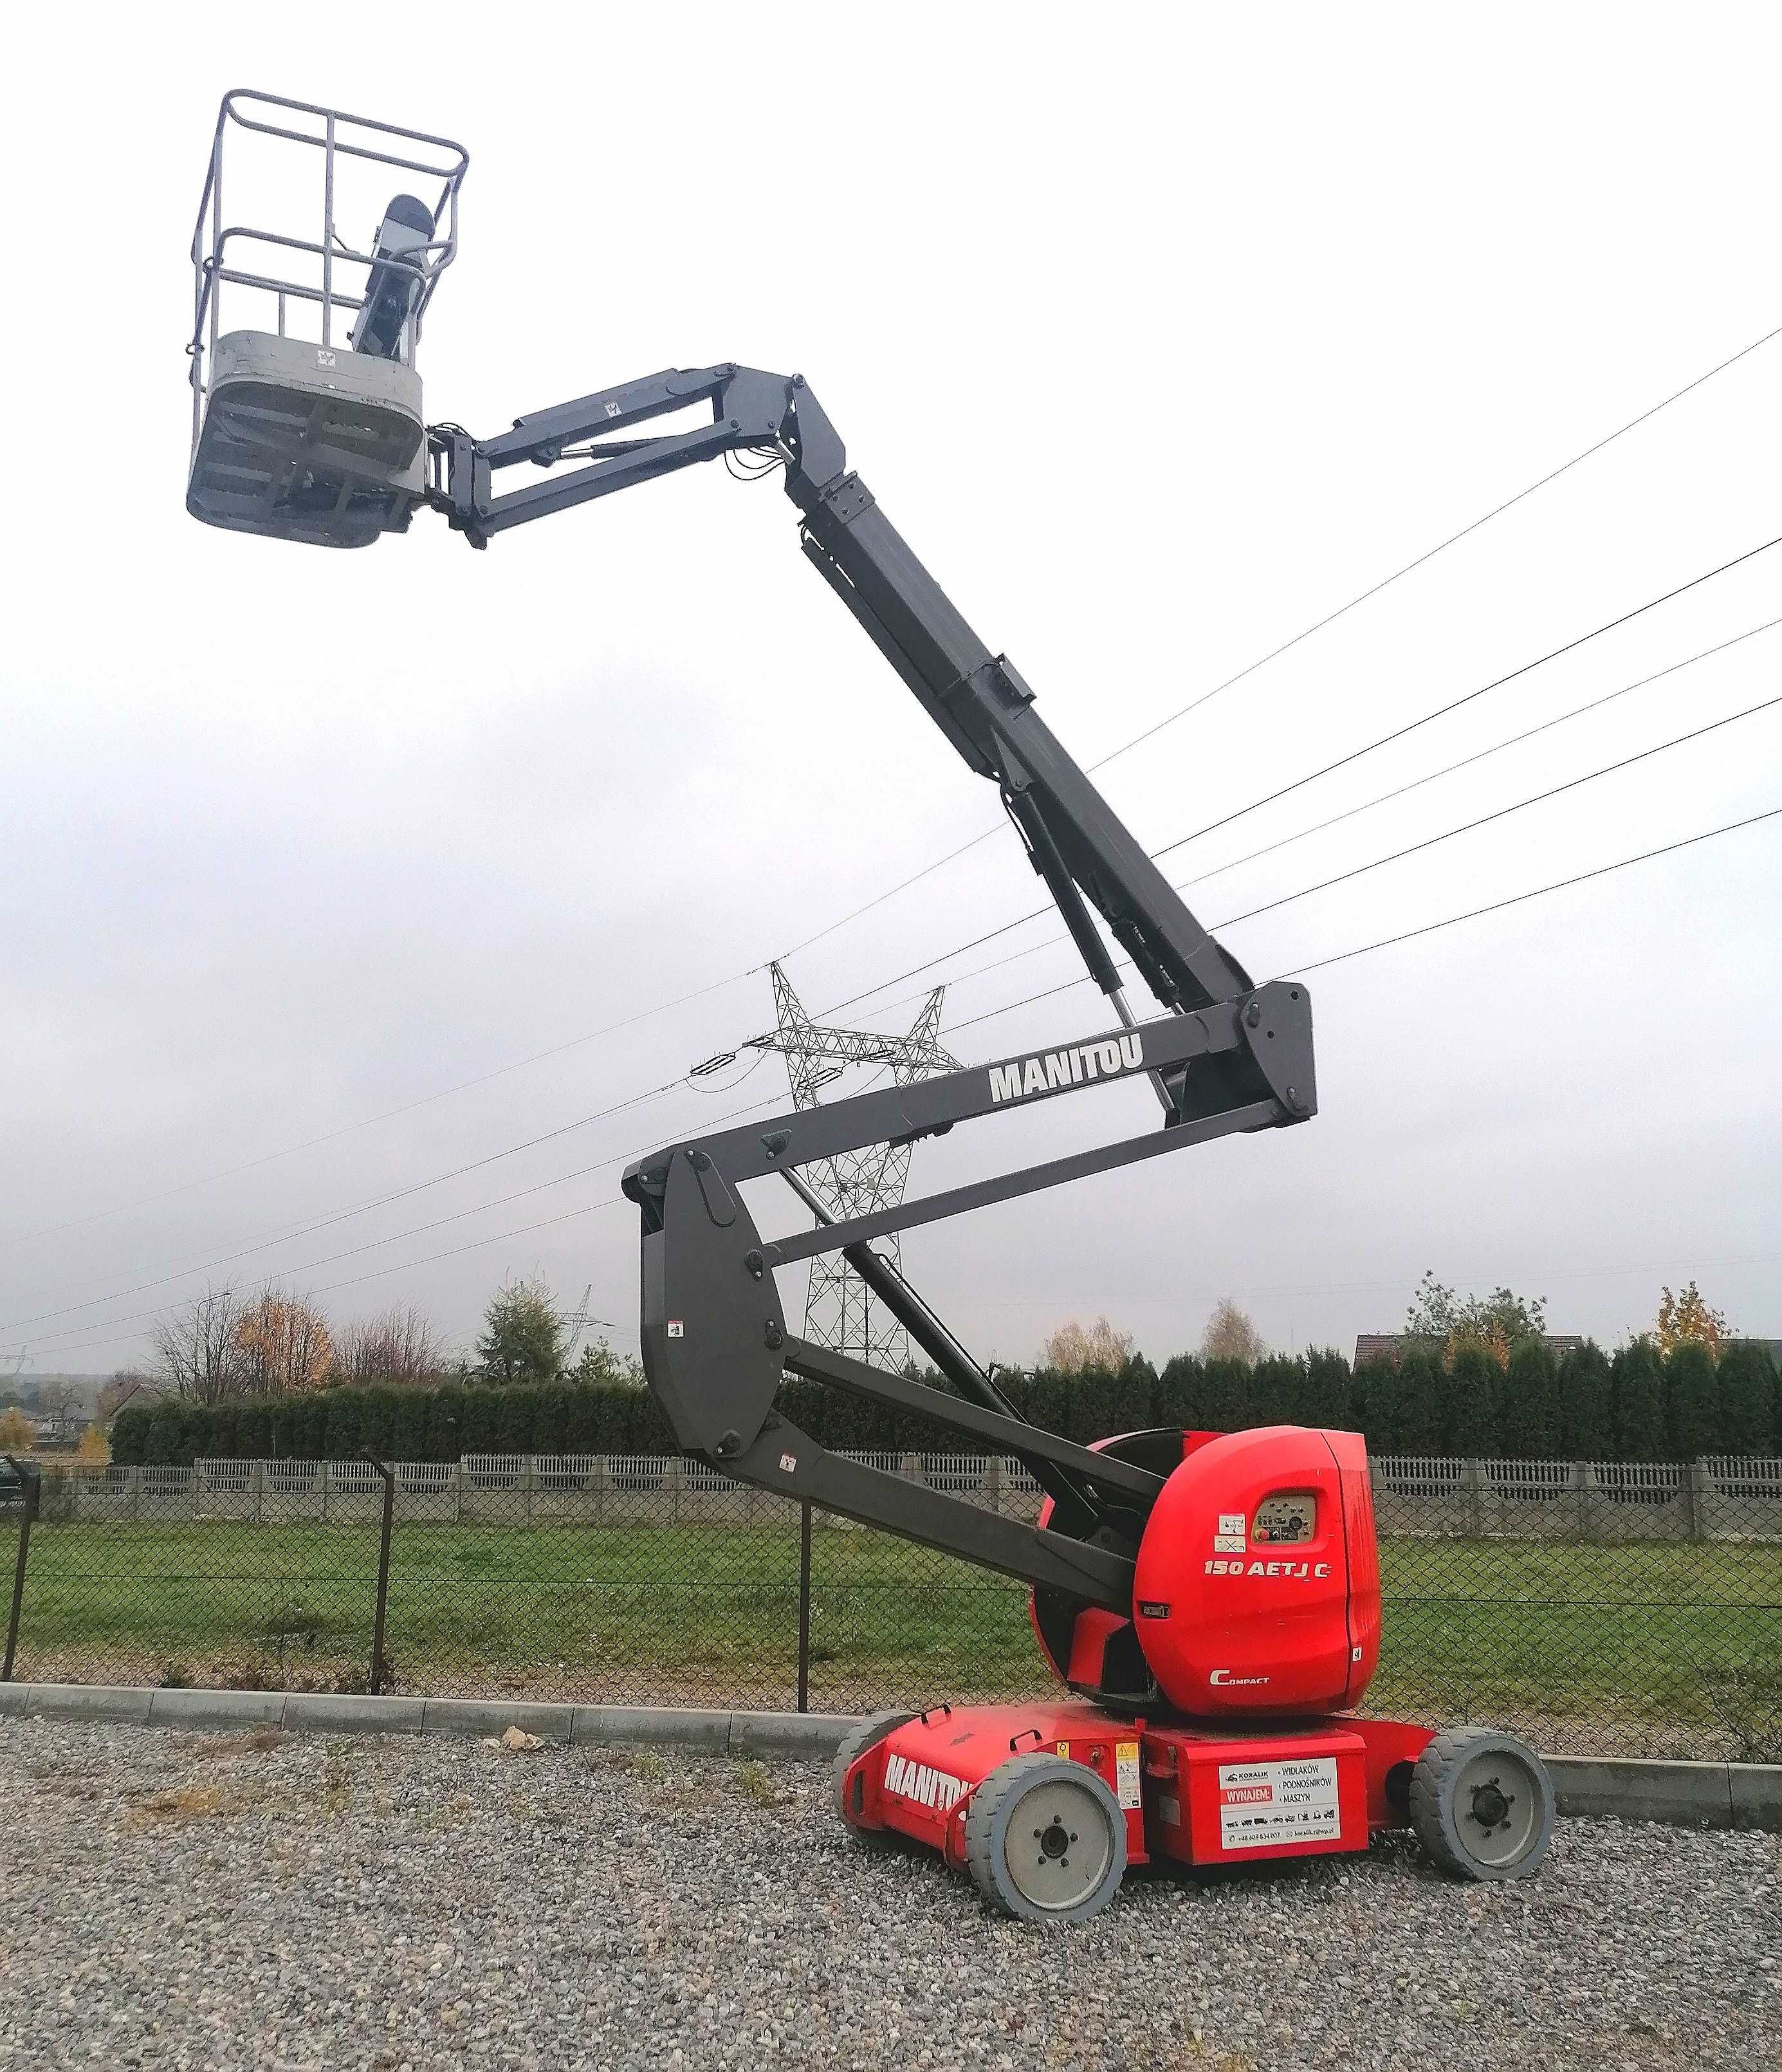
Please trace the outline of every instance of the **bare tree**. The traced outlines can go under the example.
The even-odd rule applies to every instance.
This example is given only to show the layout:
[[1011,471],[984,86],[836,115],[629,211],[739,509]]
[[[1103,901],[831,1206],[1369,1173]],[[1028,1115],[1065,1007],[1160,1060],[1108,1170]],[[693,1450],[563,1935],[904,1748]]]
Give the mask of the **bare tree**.
[[80,1392],[78,1384],[64,1376],[52,1375],[43,1378],[37,1387],[37,1409],[39,1417],[56,1420],[66,1425],[80,1404]]
[[1267,1356],[1268,1348],[1252,1319],[1230,1297],[1222,1299],[1212,1314],[1203,1333],[1202,1351],[1204,1358],[1254,1365]]
[[243,1307],[232,1289],[207,1285],[203,1293],[191,1300],[175,1316],[157,1322],[150,1331],[157,1376],[170,1391],[203,1403],[216,1403],[244,1392],[248,1366],[238,1338]]
[[374,1317],[356,1321],[347,1326],[336,1343],[336,1366],[341,1378],[356,1386],[427,1386],[437,1382],[447,1367],[446,1345],[427,1317],[415,1305],[395,1306]]
[[1060,1371],[1073,1373],[1090,1369],[1117,1371],[1133,1354],[1134,1342],[1131,1334],[1117,1330],[1104,1315],[1086,1326],[1074,1318],[1060,1326],[1045,1341],[1042,1355],[1043,1364]]
[[240,1314],[236,1333],[244,1367],[245,1391],[252,1395],[284,1396],[301,1394],[326,1385],[335,1365],[335,1349],[324,1315],[315,1302],[299,1295],[269,1289]]
[[114,1371],[98,1392],[95,1413],[101,1424],[109,1423],[125,1404],[133,1400],[149,1401],[166,1392],[163,1380],[140,1369],[129,1368]]

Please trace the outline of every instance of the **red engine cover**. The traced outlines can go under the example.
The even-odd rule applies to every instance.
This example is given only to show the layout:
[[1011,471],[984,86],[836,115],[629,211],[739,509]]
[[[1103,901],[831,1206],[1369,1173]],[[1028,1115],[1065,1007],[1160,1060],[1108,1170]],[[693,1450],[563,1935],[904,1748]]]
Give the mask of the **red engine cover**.
[[1317,1713],[1343,1709],[1357,1703],[1378,1661],[1380,1636],[1379,1573],[1365,1442],[1356,1434],[1280,1425],[1233,1433],[1201,1446],[1174,1469],[1152,1510],[1137,1554],[1133,1616],[1140,1645],[1165,1697],[1190,1716]]

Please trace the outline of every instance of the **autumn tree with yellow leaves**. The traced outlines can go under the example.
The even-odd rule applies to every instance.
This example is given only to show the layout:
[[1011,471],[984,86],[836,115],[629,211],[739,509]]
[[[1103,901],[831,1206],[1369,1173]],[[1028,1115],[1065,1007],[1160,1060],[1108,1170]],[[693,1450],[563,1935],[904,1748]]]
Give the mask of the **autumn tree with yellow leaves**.
[[1717,1359],[1731,1334],[1725,1317],[1709,1305],[1693,1280],[1677,1295],[1667,1286],[1663,1288],[1654,1330],[1661,1349],[1668,1354],[1685,1345],[1702,1345]]
[[319,1306],[300,1297],[268,1290],[242,1312],[235,1334],[242,1364],[242,1392],[250,1395],[282,1396],[302,1394],[327,1386],[335,1366],[334,1346],[326,1322]]

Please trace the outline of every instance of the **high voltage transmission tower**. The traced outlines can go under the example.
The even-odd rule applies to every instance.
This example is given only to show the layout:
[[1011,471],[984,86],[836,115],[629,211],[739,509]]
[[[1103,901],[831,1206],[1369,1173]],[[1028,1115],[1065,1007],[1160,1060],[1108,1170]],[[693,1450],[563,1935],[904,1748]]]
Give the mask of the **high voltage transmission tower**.
[[[906,1034],[889,1035],[816,1024],[809,1016],[777,961],[770,967],[778,1022],[776,1031],[754,1039],[751,1047],[784,1055],[795,1106],[802,1110],[818,1106],[819,1089],[840,1077],[848,1065],[875,1064],[889,1068],[900,1085],[959,1069],[959,1062],[938,1042],[936,1033],[945,988],[935,988]],[[909,1357],[909,1338],[839,1253],[819,1254],[811,1261],[803,1335],[811,1342],[877,1366],[900,1369]],[[875,1144],[833,1159],[811,1161],[801,1168],[802,1176],[831,1216],[839,1220],[895,1207],[903,1200],[912,1148],[906,1143]],[[881,1241],[881,1252],[897,1264],[899,1240],[893,1235]]]

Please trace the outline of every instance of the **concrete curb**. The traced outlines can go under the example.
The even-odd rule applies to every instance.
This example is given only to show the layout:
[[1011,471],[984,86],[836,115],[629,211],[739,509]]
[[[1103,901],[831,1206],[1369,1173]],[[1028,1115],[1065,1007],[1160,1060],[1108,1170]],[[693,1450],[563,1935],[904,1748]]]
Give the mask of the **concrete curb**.
[[1696,1762],[1609,1758],[1546,1758],[1555,1786],[1558,1811],[1563,1816],[1610,1817],[1698,1827],[1755,1829],[1782,1833],[1782,1765]]
[[[351,1734],[372,1733],[494,1738],[511,1725],[560,1745],[637,1743],[737,1754],[827,1757],[856,1720],[853,1716],[482,1700],[21,1684],[0,1684],[0,1717],[40,1716],[134,1722],[174,1729],[274,1726],[289,1731]],[[1782,1833],[1782,1766],[1554,1756],[1547,1758],[1560,1815]]]

